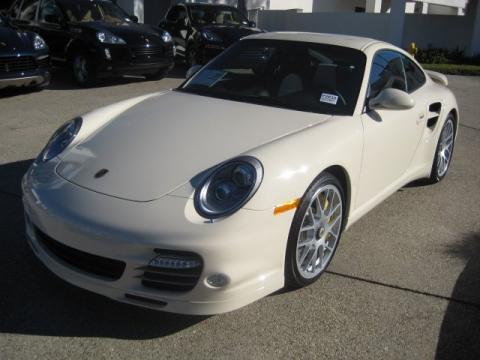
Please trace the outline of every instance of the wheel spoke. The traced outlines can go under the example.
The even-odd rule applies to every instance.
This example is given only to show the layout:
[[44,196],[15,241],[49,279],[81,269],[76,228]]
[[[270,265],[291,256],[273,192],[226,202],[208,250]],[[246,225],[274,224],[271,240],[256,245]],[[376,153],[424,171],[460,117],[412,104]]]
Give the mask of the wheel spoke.
[[341,195],[337,187],[331,184],[328,184],[317,190],[311,199],[298,234],[296,256],[298,270],[303,277],[308,278],[313,278],[321,273],[329,262],[334,250],[337,245],[341,227],[339,226],[343,217],[343,208]]

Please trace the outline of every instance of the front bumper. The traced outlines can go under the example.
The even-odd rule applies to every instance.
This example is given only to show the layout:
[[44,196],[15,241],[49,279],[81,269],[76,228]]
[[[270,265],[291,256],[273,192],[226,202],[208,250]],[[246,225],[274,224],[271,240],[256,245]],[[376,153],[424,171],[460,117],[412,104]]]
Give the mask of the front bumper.
[[106,77],[114,75],[143,75],[154,74],[162,70],[171,70],[174,66],[174,49],[173,44],[166,44],[162,46],[157,46],[150,48],[143,47],[139,48],[134,48],[124,45],[111,46],[105,45],[93,49],[97,73],[98,77]]
[[[54,173],[55,163],[31,166],[22,183],[24,195],[23,200],[25,209],[27,237],[35,254],[51,271],[70,283],[121,302],[176,313],[204,315],[226,312],[242,307],[283,287],[284,283],[284,262],[286,245],[292,214],[274,217],[271,211],[241,210],[228,218],[212,223],[198,216],[190,199],[174,196],[166,196],[158,200],[149,202],[133,202],[103,195],[87,190],[63,180]],[[176,291],[153,289],[143,285],[139,278],[143,273],[141,269],[156,255],[155,249],[186,252],[198,254],[203,261],[203,268],[194,289],[187,291]],[[35,228],[67,246],[87,253],[122,261],[126,264],[125,269],[118,280],[108,280],[79,269],[55,256],[38,238]],[[219,273],[229,280],[225,286],[216,289],[206,282],[207,277]]]
[[21,71],[5,73],[0,73],[0,89],[11,87],[45,87],[49,85],[51,78],[50,68],[46,67],[25,71]]

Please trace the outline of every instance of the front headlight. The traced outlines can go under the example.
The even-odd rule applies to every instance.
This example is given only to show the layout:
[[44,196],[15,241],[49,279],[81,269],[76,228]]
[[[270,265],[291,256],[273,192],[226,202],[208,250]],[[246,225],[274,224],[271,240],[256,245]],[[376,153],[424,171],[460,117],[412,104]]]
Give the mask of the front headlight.
[[206,30],[205,29],[202,33],[203,38],[208,41],[211,42],[222,42],[223,40],[218,35],[213,32]]
[[245,156],[232,160],[221,165],[214,170],[199,186],[196,191],[194,200],[196,209],[199,214],[207,218],[217,218],[229,215],[241,208],[255,193],[259,187],[263,178],[263,168],[259,160],[252,157]]
[[101,31],[96,33],[96,36],[99,42],[106,44],[126,44],[126,42],[121,38],[107,31]]
[[46,49],[47,47],[47,45],[43,38],[39,35],[37,34],[35,34],[33,41],[33,45],[35,50],[39,50]]
[[172,37],[169,33],[165,31],[162,35],[162,39],[163,41],[169,43],[167,42],[171,42],[173,41]]
[[55,157],[64,151],[71,143],[74,139],[78,133],[82,125],[82,118],[78,117],[61,126],[52,136],[45,147],[42,151],[38,157],[38,161],[45,162]]

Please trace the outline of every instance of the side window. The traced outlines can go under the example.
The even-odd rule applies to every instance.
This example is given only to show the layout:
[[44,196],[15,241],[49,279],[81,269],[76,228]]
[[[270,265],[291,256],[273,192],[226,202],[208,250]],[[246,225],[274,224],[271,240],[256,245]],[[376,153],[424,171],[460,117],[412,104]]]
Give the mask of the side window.
[[423,85],[426,81],[425,75],[414,62],[407,58],[408,57],[402,56],[406,77],[407,85],[407,89],[408,93],[412,93]]
[[369,83],[369,97],[371,98],[376,96],[383,90],[387,88],[395,88],[403,91],[407,91],[407,86],[402,59],[402,55],[394,51],[388,50],[383,50],[378,52],[377,52],[373,60]]
[[171,23],[176,23],[178,20],[187,18],[186,17],[186,11],[184,7],[182,6],[174,6],[169,12],[166,17],[167,21]]
[[41,5],[39,12],[39,17],[38,15],[39,22],[50,22],[49,20],[53,19],[54,18],[58,19],[62,16],[60,10],[57,5],[56,6],[55,0],[44,0]]
[[19,14],[20,14],[20,10],[22,2],[22,0],[18,0],[14,2],[10,8],[8,14],[10,18],[14,19],[18,18]]
[[36,16],[37,7],[38,7],[39,0],[24,0],[23,3],[19,16],[20,21],[21,20],[28,21],[34,21]]

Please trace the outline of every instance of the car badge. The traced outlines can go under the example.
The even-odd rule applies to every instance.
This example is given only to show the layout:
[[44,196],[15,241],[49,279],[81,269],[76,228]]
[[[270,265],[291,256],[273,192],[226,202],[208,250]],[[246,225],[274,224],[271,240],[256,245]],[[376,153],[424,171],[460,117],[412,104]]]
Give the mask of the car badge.
[[94,176],[96,178],[100,178],[106,175],[109,171],[108,169],[102,169],[98,171]]

